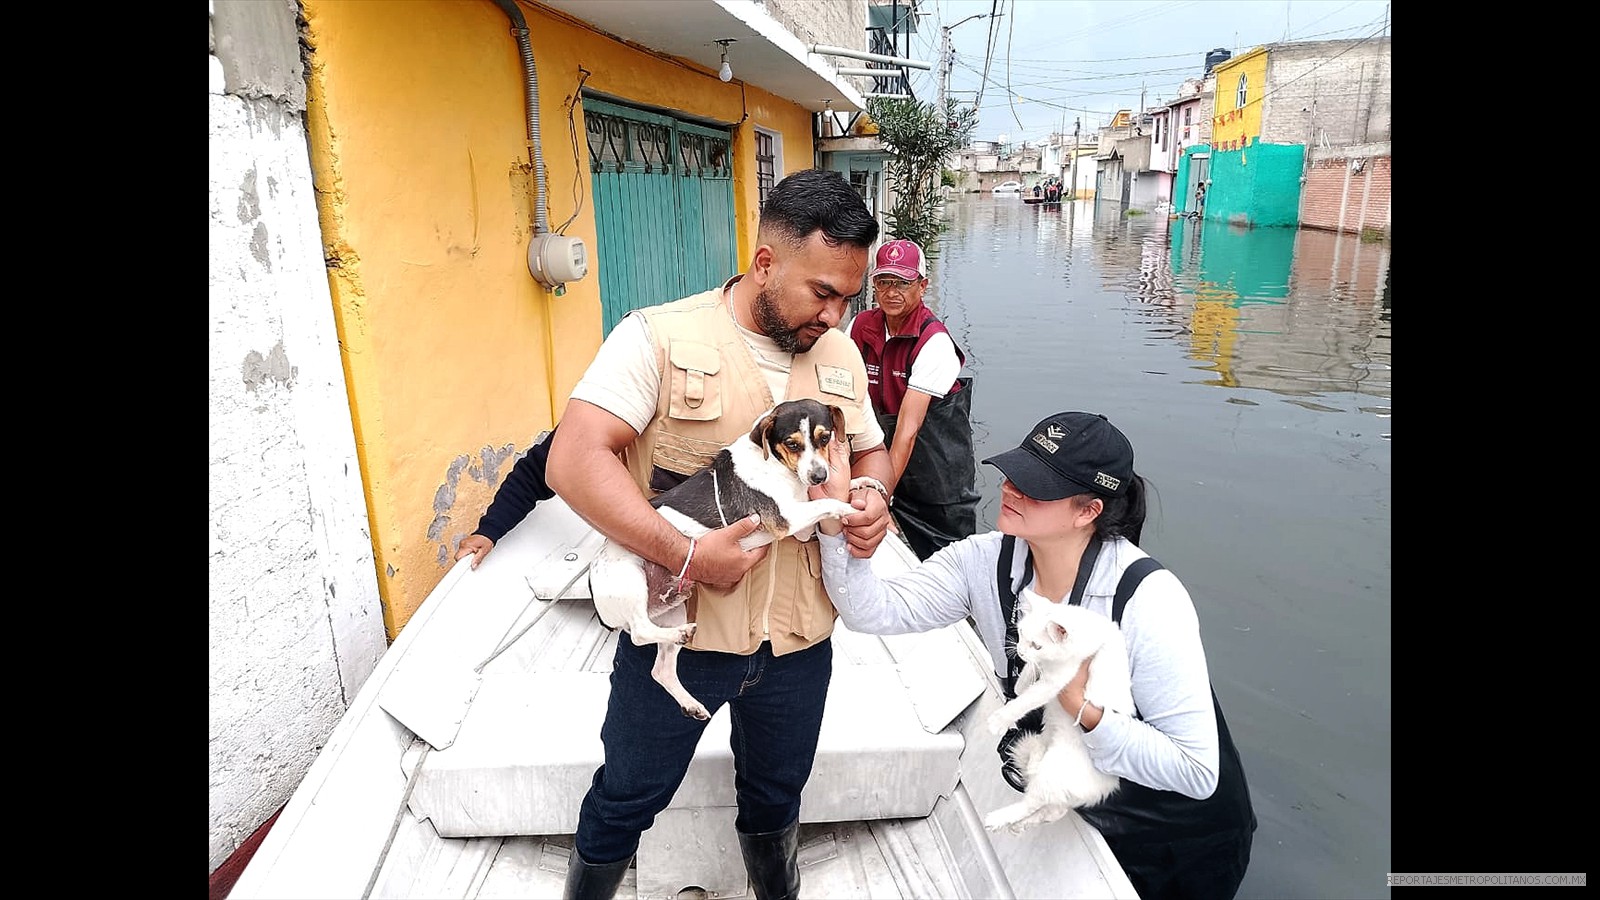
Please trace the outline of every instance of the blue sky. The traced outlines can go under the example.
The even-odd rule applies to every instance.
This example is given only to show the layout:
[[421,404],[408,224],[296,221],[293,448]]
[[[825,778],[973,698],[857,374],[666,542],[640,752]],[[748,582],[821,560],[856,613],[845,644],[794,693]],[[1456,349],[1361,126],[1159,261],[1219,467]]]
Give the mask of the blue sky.
[[1181,81],[1202,74],[1206,52],[1219,47],[1238,54],[1261,44],[1280,41],[1352,39],[1385,34],[1387,0],[919,0],[921,14],[909,56],[934,64],[933,71],[910,70],[917,99],[932,102],[937,95],[938,57],[941,28],[974,15],[983,15],[955,26],[950,35],[955,58],[949,77],[949,93],[963,101],[980,103],[975,139],[1041,140],[1054,130],[1073,131],[1075,117],[1086,133],[1106,124],[1117,109],[1138,109],[1142,90],[1146,107],[1174,98]]

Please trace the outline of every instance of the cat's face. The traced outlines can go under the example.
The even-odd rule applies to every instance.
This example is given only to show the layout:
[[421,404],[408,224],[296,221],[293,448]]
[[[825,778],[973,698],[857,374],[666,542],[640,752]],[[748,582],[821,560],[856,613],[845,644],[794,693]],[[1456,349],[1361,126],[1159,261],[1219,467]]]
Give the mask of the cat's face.
[[1080,606],[1048,602],[1036,604],[1018,623],[1018,655],[1027,662],[1084,660],[1091,657],[1104,645],[1116,626],[1108,617]]

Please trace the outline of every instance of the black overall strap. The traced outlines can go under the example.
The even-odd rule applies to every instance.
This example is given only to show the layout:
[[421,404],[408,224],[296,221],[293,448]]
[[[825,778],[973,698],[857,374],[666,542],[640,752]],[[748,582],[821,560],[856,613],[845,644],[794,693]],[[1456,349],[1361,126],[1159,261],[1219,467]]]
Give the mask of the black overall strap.
[[1157,560],[1148,556],[1132,563],[1124,572],[1118,584],[1113,601],[1112,620],[1120,626],[1122,616],[1128,602],[1146,575],[1165,567]]
[[[1009,671],[1002,685],[1008,699],[1015,699],[1015,683],[1025,664],[1015,652],[1018,637],[1016,606],[1017,598],[1011,577],[1011,572],[1017,540],[1014,535],[1003,535],[1000,556],[997,566],[997,584],[1001,610],[1006,627],[1005,645]],[[1090,540],[1079,563],[1077,576],[1068,602],[1072,605],[1081,605],[1083,595],[1101,546],[1101,539],[1096,534]],[[1025,561],[1021,584],[1025,586],[1032,580],[1033,568],[1031,552]]]
[[[997,567],[997,585],[1001,612],[1006,629],[1004,646],[1008,664],[1008,672],[1002,680],[1002,687],[1007,700],[1015,697],[1015,681],[1023,666],[1015,651],[1017,632],[1015,610],[1017,599],[1011,576],[1015,548],[1017,541],[1014,535],[1003,535],[1001,551]],[[1026,561],[1022,583],[1027,584],[1033,574],[1031,553]]]
[[[1122,778],[1118,792],[1098,805],[1080,808],[1077,812],[1116,847],[1150,847],[1184,839],[1255,830],[1257,824],[1242,763],[1214,690],[1211,691],[1219,741],[1219,775],[1216,789],[1208,799],[1196,801],[1174,791],[1158,790]],[[1118,624],[1132,595],[1147,574],[1165,567],[1155,559],[1147,557],[1130,564],[1121,577],[1113,599],[1113,618]]]
[[[931,316],[924,320],[918,331],[917,337],[918,341],[930,326],[937,324],[942,324],[936,316]],[[965,366],[965,355],[959,346],[955,346],[952,334],[952,344],[961,365]],[[962,389],[962,385],[958,379],[944,399],[948,399],[950,395],[958,392]],[[948,325],[946,329],[948,334]]]

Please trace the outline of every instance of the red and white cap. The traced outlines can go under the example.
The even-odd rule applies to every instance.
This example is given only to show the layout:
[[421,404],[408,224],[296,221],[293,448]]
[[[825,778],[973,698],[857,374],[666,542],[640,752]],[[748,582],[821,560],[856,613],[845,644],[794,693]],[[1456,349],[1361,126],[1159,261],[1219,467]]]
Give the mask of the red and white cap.
[[876,253],[872,277],[882,274],[894,275],[909,281],[917,281],[927,276],[927,267],[925,254],[915,242],[905,239],[896,239],[887,242],[880,246]]

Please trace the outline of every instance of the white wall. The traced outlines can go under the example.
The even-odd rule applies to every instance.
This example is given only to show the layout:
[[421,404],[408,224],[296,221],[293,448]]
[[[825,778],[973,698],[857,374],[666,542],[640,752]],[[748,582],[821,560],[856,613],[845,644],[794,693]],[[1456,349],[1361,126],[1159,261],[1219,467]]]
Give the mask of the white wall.
[[[211,43],[209,109],[209,713],[209,857],[213,871],[289,797],[386,647],[372,545],[313,197],[293,0],[215,0]],[[229,92],[247,84],[251,99]]]
[[[1077,161],[1077,176],[1074,188],[1076,197],[1092,197],[1095,188],[1097,164],[1093,154],[1078,156]],[[1070,180],[1072,176],[1070,169],[1071,160],[1070,156],[1068,160],[1069,170],[1066,176]]]

